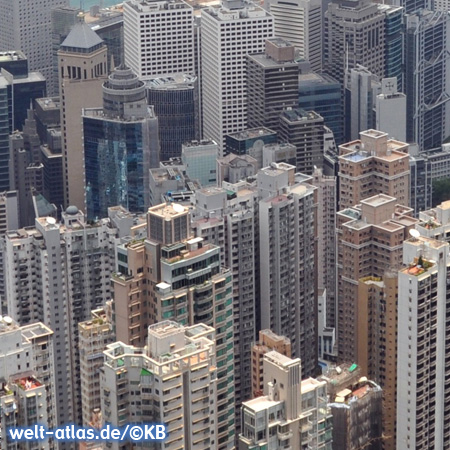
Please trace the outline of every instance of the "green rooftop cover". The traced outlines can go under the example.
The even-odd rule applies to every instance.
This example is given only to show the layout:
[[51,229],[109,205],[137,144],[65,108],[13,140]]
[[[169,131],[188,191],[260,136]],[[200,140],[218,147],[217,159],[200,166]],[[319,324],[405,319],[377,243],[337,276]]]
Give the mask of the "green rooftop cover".
[[356,364],[352,364],[349,369],[349,371],[350,373],[357,369],[358,365]]

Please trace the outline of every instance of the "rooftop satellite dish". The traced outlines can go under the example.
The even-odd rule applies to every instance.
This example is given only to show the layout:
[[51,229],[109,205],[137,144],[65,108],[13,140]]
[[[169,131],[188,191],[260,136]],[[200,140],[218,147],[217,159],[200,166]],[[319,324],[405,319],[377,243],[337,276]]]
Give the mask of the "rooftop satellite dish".
[[172,205],[175,212],[180,213],[184,212],[184,208],[183,206],[179,204],[173,203],[173,205]]
[[52,217],[47,217],[46,220],[47,224],[51,225],[55,225],[56,223],[56,219]]
[[410,229],[409,232],[410,236],[414,238],[414,239],[418,239],[420,236],[420,232],[418,230],[414,229]]

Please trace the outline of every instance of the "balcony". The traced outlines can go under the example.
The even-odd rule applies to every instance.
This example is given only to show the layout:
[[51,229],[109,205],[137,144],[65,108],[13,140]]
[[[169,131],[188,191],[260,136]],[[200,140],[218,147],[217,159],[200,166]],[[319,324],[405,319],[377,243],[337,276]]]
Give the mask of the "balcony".
[[277,436],[280,441],[284,441],[292,438],[293,434],[291,430],[288,430],[284,432],[278,430],[277,432]]

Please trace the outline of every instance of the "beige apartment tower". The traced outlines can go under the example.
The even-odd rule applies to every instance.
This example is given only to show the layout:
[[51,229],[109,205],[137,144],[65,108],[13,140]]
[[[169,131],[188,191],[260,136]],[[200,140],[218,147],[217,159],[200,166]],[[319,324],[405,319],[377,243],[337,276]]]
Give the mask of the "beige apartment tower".
[[83,21],[74,26],[69,34],[62,44],[58,53],[59,81],[61,104],[61,127],[65,207],[72,205],[77,206],[80,210],[85,211],[85,192],[84,159],[81,116],[83,108],[101,107],[103,103],[103,95],[102,84],[107,78],[107,48],[97,34]]
[[284,356],[291,357],[291,344],[289,339],[283,336],[280,336],[274,333],[269,329],[259,331],[259,342],[255,343],[252,347],[252,396],[255,397],[262,395],[264,387],[263,364],[264,355],[271,351],[276,351]]
[[340,183],[339,206],[340,210],[357,205],[360,201],[377,194],[385,194],[396,198],[399,205],[409,206],[409,186],[410,176],[408,150],[408,144],[388,138],[388,134],[375,130],[360,131],[360,139],[339,146],[339,179]]
[[367,314],[364,309],[364,305],[358,300],[358,282],[363,277],[382,277],[387,269],[398,269],[402,263],[402,243],[408,236],[408,232],[417,223],[417,219],[411,217],[413,209],[398,205],[396,199],[383,194],[380,194],[361,201],[358,206],[340,211],[337,215],[338,245],[338,329],[337,336],[339,361],[349,363],[359,363],[361,355],[361,349],[358,343],[358,322],[359,314]]

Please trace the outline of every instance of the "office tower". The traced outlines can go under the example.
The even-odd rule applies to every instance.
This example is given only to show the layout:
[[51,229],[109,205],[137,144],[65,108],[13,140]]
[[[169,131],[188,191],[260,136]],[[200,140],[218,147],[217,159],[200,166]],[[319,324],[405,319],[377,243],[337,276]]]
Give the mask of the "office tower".
[[408,239],[403,245],[403,261],[406,267],[398,272],[398,314],[401,319],[398,323],[398,338],[397,377],[399,381],[397,389],[397,448],[420,448],[441,449],[446,447],[450,437],[449,407],[447,399],[450,394],[450,387],[446,381],[450,375],[450,356],[446,350],[449,340],[450,323],[448,307],[446,300],[450,294],[447,280],[450,275],[450,270],[448,258],[449,244],[444,242],[420,236]]
[[[386,270],[397,270],[401,265],[402,248],[400,244],[408,237],[408,231],[419,221],[411,217],[412,209],[398,204],[397,199],[383,194],[379,194],[361,201],[357,207],[342,210],[337,214],[338,244],[338,285],[337,328],[338,360],[345,362],[360,362],[360,353],[358,331],[359,313],[364,314],[364,308],[358,299],[358,283],[361,278],[383,276]],[[367,326],[362,317],[361,322],[362,327]]]
[[359,279],[358,294],[357,338],[358,344],[358,362],[362,373],[366,374],[368,378],[378,384],[383,390],[383,448],[387,450],[395,450],[396,435],[396,407],[397,385],[397,333],[398,319],[397,310],[398,290],[397,271],[385,269],[387,270],[379,276],[367,276]]
[[[9,316],[3,316],[0,320],[0,335],[2,346],[0,351],[1,389],[0,395],[2,436],[0,438],[2,448],[10,448],[10,442],[6,443],[8,426],[30,426],[37,422],[51,428],[55,425],[55,405],[56,399],[54,389],[55,374],[53,363],[53,331],[41,322],[37,322],[30,325],[21,326]],[[48,450],[48,441],[41,444]]]
[[234,370],[236,422],[239,428],[240,411],[241,403],[251,397],[251,381],[249,376],[251,369],[251,346],[256,337],[258,306],[257,302],[258,296],[258,221],[256,205],[257,194],[255,189],[244,183],[240,185],[228,185],[226,189],[211,187],[198,190],[195,195],[192,226],[196,236],[221,248],[221,260],[223,265],[229,268],[233,276],[232,281],[233,314],[234,326]]
[[265,40],[274,36],[273,17],[260,7],[252,3],[245,3],[240,0],[235,2],[224,0],[220,6],[213,6],[202,11],[202,31],[201,35],[202,59],[202,91],[203,132],[204,137],[212,139],[219,144],[220,156],[224,155],[226,135],[247,129],[246,54],[264,52]]
[[116,68],[103,85],[103,108],[83,108],[82,116],[83,126],[87,215],[89,219],[106,217],[108,207],[119,205],[123,206],[132,213],[143,212],[149,204],[149,182],[148,175],[150,167],[157,167],[159,162],[159,150],[158,121],[152,108],[146,104],[145,86],[129,68],[123,64]]
[[194,140],[199,140],[199,111],[198,82],[197,77],[187,74],[176,74],[161,78],[153,78],[146,81],[147,97],[148,104],[153,106],[159,121],[160,153],[160,161],[165,161],[172,157],[177,157],[181,156],[182,144]]
[[[404,8],[406,14],[412,14],[416,13],[421,10],[427,9],[430,10],[432,5],[432,3],[428,0],[396,0],[396,1],[400,6]],[[434,3],[434,5],[435,9],[439,10],[442,8],[438,8],[438,3]]]
[[142,345],[146,340],[147,326],[168,319],[175,320],[183,325],[204,323],[216,329],[217,348],[218,408],[222,414],[218,417],[216,443],[218,449],[228,448],[234,440],[234,385],[233,286],[231,270],[221,266],[220,254],[221,250],[219,246],[205,242],[201,237],[193,238],[191,231],[189,208],[173,202],[162,204],[149,208],[147,215],[147,239],[127,242],[117,247],[118,272],[112,278],[114,292],[116,325],[116,339],[132,345]]
[[38,98],[45,96],[46,92],[46,78],[39,72],[29,70],[29,60],[25,54],[21,51],[12,51],[0,52],[0,69],[3,69],[7,72],[2,72],[2,77],[4,77],[8,86],[8,93],[10,100],[10,120],[11,132],[17,130],[21,130],[27,117],[27,112],[31,102]]
[[193,7],[181,0],[169,1],[129,0],[124,3],[124,54],[125,62],[139,78],[181,73],[194,74],[194,42],[193,30],[194,24]]
[[316,168],[313,173],[310,183],[317,188],[316,192],[317,198],[317,256],[318,290],[326,290],[326,316],[325,327],[336,328],[336,319],[337,313],[336,309],[337,291],[336,266],[337,262],[336,231],[336,219],[335,215],[336,209],[337,182],[336,177],[324,175],[322,169]]
[[50,13],[52,54],[52,69],[47,79],[47,92],[49,96],[57,96],[59,92],[58,52],[60,48],[61,43],[65,40],[73,26],[77,23],[84,20],[82,10],[79,8],[67,5],[62,5],[52,9]]
[[216,163],[218,155],[218,146],[213,140],[203,140],[199,141],[192,141],[183,143],[182,147],[181,158],[187,174],[190,179],[198,180],[203,188],[210,185],[216,185],[217,180],[216,169]]
[[[46,97],[44,98],[39,98],[34,100],[34,110],[37,130],[41,143],[47,144],[51,137],[49,134],[49,130],[55,129],[60,131],[61,113],[61,103],[59,97]],[[61,140],[60,135],[58,140]]]
[[108,64],[107,62],[108,73],[112,72],[114,68],[124,62],[124,20],[123,5],[119,3],[117,5],[113,5],[103,8],[92,8],[83,16],[86,22],[104,42],[108,51]]
[[381,93],[376,96],[375,101],[375,129],[387,133],[389,137],[400,141],[405,142],[407,137],[406,128],[406,95],[398,91],[397,82],[397,78],[385,78],[381,80]]
[[410,156],[411,187],[410,204],[414,209],[416,216],[421,212],[428,209],[440,201],[433,199],[437,196],[436,185],[439,181],[444,180],[450,177],[450,144],[443,144],[441,148],[434,149],[419,153],[417,152]]
[[295,62],[295,48],[291,43],[279,38],[266,39],[264,53],[247,55],[247,124],[248,128],[265,127],[279,132],[279,116],[283,109],[296,106],[298,99],[298,77],[299,71],[298,62]]
[[82,423],[84,427],[91,423],[93,412],[101,408],[101,400],[102,394],[100,386],[100,371],[104,361],[103,351],[106,350],[107,345],[115,341],[112,300],[108,300],[104,307],[91,311],[91,318],[87,321],[78,323],[80,363],[80,379],[82,411]]
[[[104,354],[106,359],[101,372],[102,407],[103,421],[119,428],[129,423],[165,423],[167,438],[162,445],[166,450],[185,449],[203,449],[218,448],[218,417],[221,412],[218,404],[220,387],[218,383],[216,360],[217,341],[214,329],[201,323],[191,326],[184,326],[172,321],[166,320],[149,327],[147,344],[144,348],[128,345],[121,342],[110,344]],[[111,442],[111,448],[117,449],[122,448],[119,441]]]
[[325,373],[323,377],[319,377],[319,381],[326,381],[329,400],[328,406],[331,408],[333,426],[332,439],[332,448],[338,450],[365,448],[376,450],[382,450],[384,438],[382,434],[382,401],[383,391],[376,383],[361,375],[360,370],[356,364],[344,366],[338,366]]
[[377,95],[381,92],[379,78],[364,67],[358,65],[345,73],[344,88],[344,97],[345,95],[344,106],[345,116],[344,121],[346,142],[352,141],[358,139],[360,132],[365,130],[374,129],[376,121],[375,110],[375,100]]
[[409,180],[410,174],[409,169],[408,144],[388,138],[388,134],[375,130],[360,131],[360,139],[340,146],[339,167],[339,210],[354,206],[362,200],[377,194],[382,193],[396,198],[398,203],[405,206],[409,206]]
[[252,388],[252,397],[257,397],[263,394],[264,386],[264,379],[263,364],[264,356],[271,351],[275,351],[282,355],[290,358],[292,356],[290,340],[286,337],[278,335],[267,329],[259,331],[259,340],[252,347],[252,364],[251,368]]
[[[36,128],[36,123],[33,110],[29,109],[23,132],[14,132],[10,137],[10,187],[18,192],[20,227],[32,226],[36,217],[40,217],[38,211],[35,211],[34,196],[43,193],[43,165],[40,161],[40,140]],[[55,207],[53,213],[47,215],[53,215],[57,212]]]
[[[440,10],[449,11],[450,9],[450,5],[448,1],[449,0],[435,0],[433,5],[435,10]],[[417,8],[414,10],[417,11]],[[427,7],[429,7],[428,5]]]
[[337,144],[341,145],[344,141],[343,106],[341,93],[342,85],[326,73],[319,73],[308,70],[302,71],[299,76],[298,106],[302,109],[308,111],[314,111],[318,114],[323,117],[325,125],[332,130]]
[[405,11],[404,7],[396,6],[392,4],[378,4],[379,12],[383,13],[385,17],[385,44],[384,48],[385,56],[385,69],[382,75],[383,78],[396,78],[397,80],[399,90],[403,91],[405,86],[404,73],[404,15]]
[[6,191],[0,194],[0,236],[4,235],[8,230],[13,230],[19,228],[19,210],[18,203],[17,192],[13,191]]
[[86,23],[78,23],[72,29],[58,51],[59,83],[61,103],[61,123],[64,184],[65,207],[73,205],[85,211],[85,190],[84,161],[81,114],[83,108],[101,107],[102,103],[102,84],[107,78],[107,50],[102,41],[97,35]]
[[320,115],[313,111],[305,111],[298,108],[284,110],[280,116],[280,125],[279,140],[290,143],[296,147],[296,164],[297,171],[306,174],[311,175],[315,167],[323,168],[324,146],[324,130],[323,119]]
[[406,17],[405,48],[405,93],[407,97],[407,141],[418,143],[420,150],[426,150],[439,147],[450,133],[449,121],[447,115],[447,99],[450,94],[449,61],[446,56],[450,22],[450,17],[446,12],[425,10]]
[[248,154],[258,161],[258,168],[262,168],[262,154],[264,145],[277,143],[277,133],[273,130],[263,127],[258,127],[229,134],[225,136],[225,150],[223,153],[225,156],[231,153],[238,155]]
[[68,5],[70,0],[45,0],[38,2],[34,1],[20,2],[8,0],[1,0],[0,7],[2,14],[0,18],[0,50],[7,51],[7,50],[18,49],[25,53],[29,61],[30,70],[41,72],[46,79],[51,77],[53,60],[52,55],[51,14],[51,9],[55,7]]
[[379,10],[378,5],[370,0],[341,0],[328,4],[328,9],[325,13],[324,31],[325,35],[324,62],[324,70],[338,81],[343,82],[346,70],[350,70],[358,64],[364,66],[373,74],[379,76],[384,76],[386,60],[385,49],[386,36],[385,25],[385,15]]
[[231,153],[226,156],[217,160],[217,184],[221,187],[224,182],[234,184],[249,177],[253,177],[257,173],[259,168],[258,161],[254,158],[248,155],[238,155]]
[[322,67],[322,24],[323,20],[322,5],[320,0],[298,0],[290,2],[284,2],[280,0],[265,0],[265,7],[270,14],[274,17],[274,34],[279,38],[285,39],[294,45],[300,59],[308,60],[313,70],[321,71]]
[[110,277],[114,270],[114,240],[117,230],[114,222],[106,218],[96,223],[86,223],[84,216],[76,207],[70,207],[62,215],[62,223],[58,223],[52,218],[37,218],[35,226],[7,233],[5,247],[5,264],[6,296],[8,313],[21,324],[26,324],[41,320],[54,330],[54,357],[52,361],[55,375],[55,390],[57,401],[55,413],[56,424],[65,424],[71,422],[81,423],[81,399],[79,358],[77,342],[78,338],[78,323],[89,319],[91,311],[99,307],[111,297]]
[[261,307],[261,329],[270,329],[277,334],[287,337],[291,341],[293,357],[301,357],[305,377],[313,375],[317,367],[316,289],[315,214],[315,187],[295,179],[295,167],[284,164],[279,164],[261,170],[257,176],[257,182],[259,194],[260,289]]
[[294,145],[287,143],[283,142],[281,143],[264,145],[263,150],[262,167],[266,167],[271,165],[273,163],[279,163],[283,162],[291,165],[296,166],[296,148]]
[[301,449],[299,448],[331,449],[332,426],[330,410],[327,405],[326,382],[311,378],[301,381],[301,364],[300,359],[292,359],[275,351],[271,351],[264,356],[264,396],[257,397],[244,403],[242,409],[242,432],[239,436],[239,449],[244,450],[263,448],[278,450],[286,448]]

